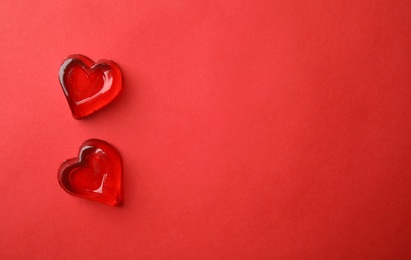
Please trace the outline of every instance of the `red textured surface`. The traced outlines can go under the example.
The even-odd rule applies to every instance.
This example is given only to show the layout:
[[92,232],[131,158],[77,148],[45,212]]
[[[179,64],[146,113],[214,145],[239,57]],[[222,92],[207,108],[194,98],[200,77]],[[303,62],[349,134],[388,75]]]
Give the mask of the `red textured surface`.
[[[0,97],[0,163],[0,253],[1,259],[339,259],[408,259],[411,252],[411,136],[411,2],[406,0],[390,1],[373,0],[355,1],[320,0],[306,1],[81,1],[17,1],[3,1],[0,10]],[[90,138],[97,138],[113,144],[123,157],[123,207],[112,207],[67,195],[56,181],[56,172],[61,162],[75,154],[80,143]],[[72,53],[82,53],[94,59],[105,58],[117,62],[123,73],[123,91],[112,104],[84,120],[73,120],[58,80],[58,72],[63,58]]]
[[80,197],[114,206],[118,204],[121,200],[122,166],[121,157],[115,148],[111,145],[104,141],[96,139],[90,139],[81,144],[78,157],[66,160],[60,166],[57,177],[62,188],[70,194]]
[[67,56],[60,68],[59,77],[63,92],[66,97],[74,118],[79,119],[88,116],[107,105],[115,99],[122,89],[122,78],[121,71],[115,62],[103,59],[95,62],[83,55],[77,54]]

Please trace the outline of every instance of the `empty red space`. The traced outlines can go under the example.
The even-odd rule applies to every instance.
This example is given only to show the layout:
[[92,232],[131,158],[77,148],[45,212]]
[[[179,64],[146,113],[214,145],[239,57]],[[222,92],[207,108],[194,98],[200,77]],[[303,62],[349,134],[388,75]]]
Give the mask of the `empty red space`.
[[[362,1],[317,0],[309,1],[145,1],[23,1],[18,0],[1,2],[0,15],[0,163],[0,259],[334,259],[409,259],[411,255],[411,137],[411,3],[407,1],[366,0]],[[113,207],[67,194],[59,185],[56,175],[62,161],[78,156],[78,146],[91,137],[105,140],[114,146],[121,155],[123,164],[123,204]],[[107,59],[118,63],[123,75],[123,90],[111,104],[82,120],[74,120],[59,82],[59,70],[64,58],[72,54],[83,54],[94,60]],[[89,85],[95,85],[101,78],[97,74]]]

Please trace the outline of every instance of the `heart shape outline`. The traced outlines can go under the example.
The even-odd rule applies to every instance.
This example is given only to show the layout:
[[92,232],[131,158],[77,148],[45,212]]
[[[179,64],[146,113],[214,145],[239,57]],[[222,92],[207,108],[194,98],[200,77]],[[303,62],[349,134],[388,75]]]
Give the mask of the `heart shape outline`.
[[[81,119],[90,115],[111,103],[119,94],[122,88],[122,72],[118,65],[113,61],[105,59],[102,59],[95,62],[86,56],[79,54],[75,54],[67,56],[61,65],[59,73],[59,81],[70,108],[72,115],[75,119]],[[91,87],[97,90],[92,96],[82,97],[80,99],[78,93],[84,92],[84,87]],[[93,85],[92,75],[99,75],[103,83],[100,87],[97,84],[95,80]],[[78,82],[78,73],[84,73],[88,81],[84,83],[84,76],[82,82]],[[86,90],[90,92],[90,89]]]
[[[61,187],[71,195],[107,204],[113,206],[118,205],[122,199],[122,162],[121,157],[117,150],[107,142],[97,139],[89,139],[82,143],[79,149],[78,157],[69,159],[63,162],[59,168],[57,175],[58,181]],[[95,183],[100,183],[100,187],[96,188]],[[83,187],[88,185],[89,188]],[[100,172],[103,168],[103,173]]]

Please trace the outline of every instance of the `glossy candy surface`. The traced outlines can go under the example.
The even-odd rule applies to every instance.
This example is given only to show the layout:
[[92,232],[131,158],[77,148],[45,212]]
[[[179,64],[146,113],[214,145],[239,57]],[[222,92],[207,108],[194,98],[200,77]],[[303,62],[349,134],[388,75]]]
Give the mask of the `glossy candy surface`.
[[76,158],[69,159],[62,163],[58,171],[58,181],[62,188],[70,194],[80,197],[114,206],[118,204],[121,200],[122,178],[122,164],[120,155],[115,148],[106,142],[96,139],[89,139],[80,146],[79,152],[79,156]]
[[118,95],[122,88],[122,77],[121,70],[115,62],[108,60],[98,60],[96,63],[84,55],[76,54],[67,57],[61,66],[59,74],[59,80],[71,110],[73,117],[77,119],[83,118],[95,112],[108,104]]

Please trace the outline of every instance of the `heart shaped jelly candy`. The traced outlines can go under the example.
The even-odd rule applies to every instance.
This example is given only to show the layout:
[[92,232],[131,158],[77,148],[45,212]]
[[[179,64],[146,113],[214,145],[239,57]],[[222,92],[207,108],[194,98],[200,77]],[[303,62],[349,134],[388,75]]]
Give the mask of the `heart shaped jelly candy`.
[[96,139],[91,139],[84,142],[80,147],[79,152],[79,156],[76,158],[69,159],[62,163],[58,171],[58,181],[62,188],[70,194],[80,197],[114,206],[118,204],[121,199],[122,165],[120,155],[115,148],[106,142]]
[[61,66],[59,74],[60,83],[64,92],[74,118],[79,119],[83,118],[95,112],[108,104],[118,95],[122,88],[122,76],[121,71],[115,62],[108,60],[99,60],[95,62],[83,55],[75,54],[67,57]]

